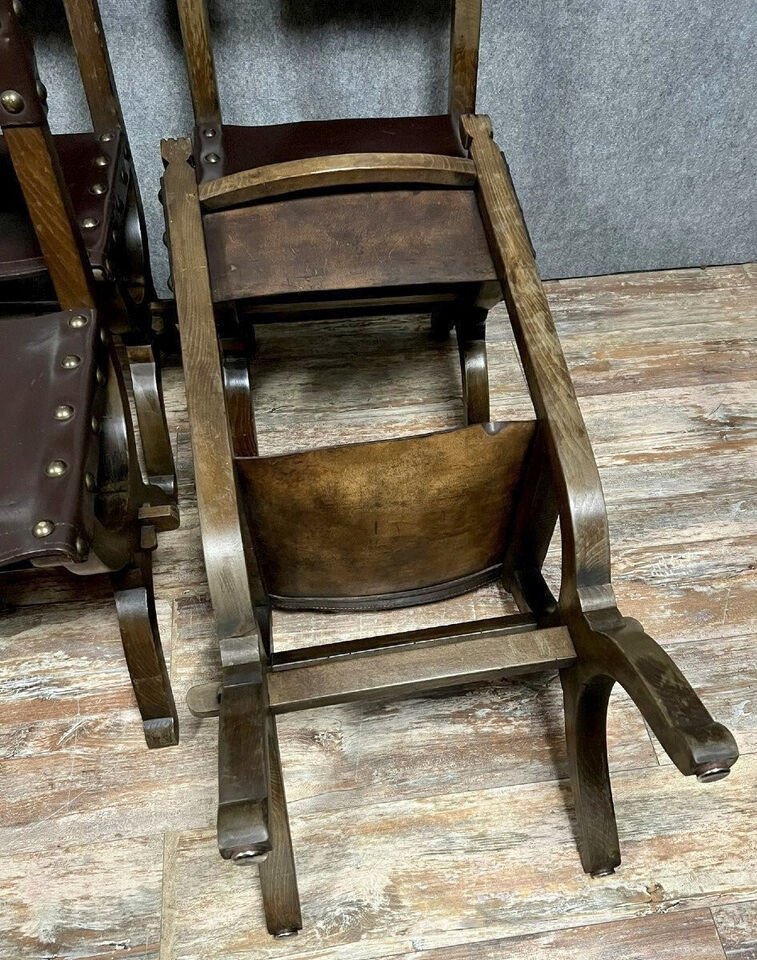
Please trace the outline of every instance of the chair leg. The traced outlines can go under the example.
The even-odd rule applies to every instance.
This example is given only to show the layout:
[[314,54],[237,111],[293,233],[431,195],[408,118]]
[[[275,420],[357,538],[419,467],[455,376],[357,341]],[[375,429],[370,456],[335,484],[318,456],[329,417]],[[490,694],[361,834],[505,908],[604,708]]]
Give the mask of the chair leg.
[[262,862],[270,854],[271,846],[268,823],[268,761],[266,745],[266,709],[259,663],[243,662],[224,668],[224,679],[220,696],[218,769],[219,773],[219,798],[217,826],[219,851],[222,857],[238,865]]
[[151,556],[149,552],[141,551],[135,555],[133,564],[123,570],[111,574],[116,606],[124,652],[138,706],[142,717],[145,737],[148,747],[155,748],[178,744],[179,734],[178,719],[158,629],[153,593]]
[[260,864],[260,878],[267,926],[269,933],[278,938],[294,935],[302,928],[302,920],[296,873],[281,765],[275,716],[269,716],[268,728],[269,794],[269,826],[271,837],[271,852],[266,860]]
[[487,423],[490,418],[489,388],[486,343],[486,326],[487,310],[473,306],[463,310],[456,320],[456,327],[460,359],[464,402],[466,410],[466,424]]
[[160,489],[170,498],[175,501],[177,494],[177,485],[173,455],[163,401],[159,367],[152,344],[127,345],[127,353],[145,467],[147,483]]
[[611,872],[620,862],[607,758],[606,719],[608,701],[614,682],[620,683],[633,700],[674,764],[685,775],[696,775],[701,782],[712,782],[726,776],[738,757],[738,749],[731,732],[714,720],[674,662],[634,619],[622,617],[615,607],[569,617],[569,626],[578,657],[578,664],[561,672],[564,693],[569,763],[579,830],[579,844],[584,870],[596,875]]
[[585,678],[581,666],[577,666],[561,671],[564,701],[566,733],[569,767],[578,831],[579,851],[584,871],[596,877],[611,874],[620,863],[619,843],[612,796],[607,754],[606,723],[609,698],[614,682],[608,677]]

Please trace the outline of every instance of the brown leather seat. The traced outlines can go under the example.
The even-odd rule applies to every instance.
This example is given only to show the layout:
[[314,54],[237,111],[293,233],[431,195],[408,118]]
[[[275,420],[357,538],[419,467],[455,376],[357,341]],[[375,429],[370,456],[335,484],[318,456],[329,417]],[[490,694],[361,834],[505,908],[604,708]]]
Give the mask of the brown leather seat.
[[[92,534],[98,443],[92,428],[92,417],[102,392],[97,389],[97,352],[100,341],[94,311],[83,310],[77,316],[84,318],[71,325],[71,312],[0,318],[0,397],[3,413],[0,419],[0,566],[47,558],[57,563],[81,561]],[[53,525],[48,535],[39,525],[42,521]]]
[[[100,142],[94,133],[56,135],[53,139],[65,181],[69,191],[77,222],[89,219],[96,221],[94,226],[81,231],[92,268],[102,267],[111,232],[115,196],[120,191],[112,189],[117,176],[118,136],[106,142]],[[45,276],[47,269],[15,175],[6,144],[0,137],[0,257],[0,281]]]
[[[225,156],[224,173],[229,174],[264,165],[306,158],[351,153],[421,153],[462,157],[466,155],[454,123],[449,115],[433,116],[309,121],[256,127],[223,125],[223,145]],[[210,142],[205,137],[206,151]]]

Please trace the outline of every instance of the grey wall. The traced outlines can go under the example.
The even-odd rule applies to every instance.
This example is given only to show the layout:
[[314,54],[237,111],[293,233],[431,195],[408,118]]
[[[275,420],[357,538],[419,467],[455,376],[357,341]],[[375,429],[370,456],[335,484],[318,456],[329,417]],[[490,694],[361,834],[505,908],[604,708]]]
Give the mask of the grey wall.
[[[544,276],[551,277],[757,260],[756,109],[757,12],[753,0],[485,0],[478,110],[492,114],[496,138],[507,153]],[[447,0],[215,0],[211,4],[224,115],[227,121],[268,123],[317,118],[442,112],[446,101]],[[173,0],[99,0],[148,214],[156,276],[161,283],[167,274],[161,213],[157,198],[160,137],[187,134],[192,120]],[[49,90],[52,128],[71,131],[87,120],[58,0],[26,0],[37,33],[40,70]]]

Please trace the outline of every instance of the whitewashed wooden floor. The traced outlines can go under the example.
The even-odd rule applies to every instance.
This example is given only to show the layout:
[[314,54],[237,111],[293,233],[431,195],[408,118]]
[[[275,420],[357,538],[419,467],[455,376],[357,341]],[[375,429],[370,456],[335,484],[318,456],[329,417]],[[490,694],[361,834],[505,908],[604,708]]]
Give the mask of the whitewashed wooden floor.
[[[193,720],[183,704],[187,688],[217,670],[193,492],[187,419],[179,367],[166,370],[166,392],[181,478],[182,529],[163,536],[155,561],[158,606],[182,723],[180,747],[151,753],[145,749],[107,589],[103,584],[45,577],[0,582],[11,608],[0,619],[0,958],[138,958],[145,960],[375,960],[478,960],[564,958],[631,960],[756,960],[757,943],[757,269],[736,266],[550,283],[549,292],[597,456],[608,502],[619,600],[675,656],[715,715],[734,730],[743,755],[729,780],[704,788],[677,774],[627,699],[615,694],[609,738],[624,865],[611,879],[591,880],[582,873],[575,847],[556,675],[540,675],[417,700],[336,707],[286,717],[279,724],[306,929],[294,940],[272,941],[264,932],[256,873],[220,862],[214,846],[216,722]],[[432,344],[424,317],[261,330],[257,398],[262,452],[417,432],[460,423],[460,391],[454,343]],[[353,617],[278,615],[277,637],[290,646],[507,609],[509,600],[492,587],[469,597],[414,611]],[[491,316],[489,341],[494,417],[528,415],[530,407],[502,309]]]

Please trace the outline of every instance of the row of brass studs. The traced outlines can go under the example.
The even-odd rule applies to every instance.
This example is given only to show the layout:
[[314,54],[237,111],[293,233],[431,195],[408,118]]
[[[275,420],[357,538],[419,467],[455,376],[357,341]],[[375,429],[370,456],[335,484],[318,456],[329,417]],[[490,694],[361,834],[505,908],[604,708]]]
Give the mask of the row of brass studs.
[[[46,476],[50,478],[58,478],[64,476],[68,469],[68,465],[63,459],[55,459],[49,462],[45,470]],[[35,523],[32,529],[33,535],[39,539],[43,539],[51,535],[55,529],[55,522],[48,520],[40,520]],[[56,420],[64,422],[73,418],[74,412],[74,407],[68,404],[61,404],[56,407],[54,414]],[[78,314],[68,318],[68,325],[73,329],[83,329],[89,322],[89,316]],[[81,357],[74,354],[67,354],[61,362],[61,366],[65,369],[71,370],[79,367],[81,363]],[[93,493],[97,487],[94,475],[89,471],[85,473],[84,484],[87,491]],[[86,553],[88,545],[85,539],[79,535],[76,540],[76,548],[78,553],[82,555]],[[98,368],[97,373],[97,381],[101,386],[105,383],[106,378],[103,372]],[[91,428],[94,433],[98,433],[99,425],[97,418],[93,415],[91,423]]]

